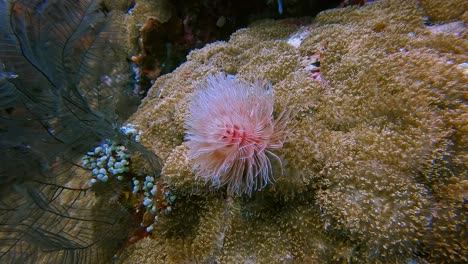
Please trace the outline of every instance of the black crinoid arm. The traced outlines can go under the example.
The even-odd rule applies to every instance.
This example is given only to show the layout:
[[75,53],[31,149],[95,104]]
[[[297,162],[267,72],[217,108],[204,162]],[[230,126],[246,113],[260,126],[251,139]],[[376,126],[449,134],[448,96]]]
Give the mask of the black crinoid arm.
[[108,263],[124,240],[128,234],[129,214],[118,205],[111,202],[93,200],[86,180],[80,179],[80,159],[86,152],[107,139],[128,143],[119,133],[118,101],[122,99],[126,92],[125,86],[112,81],[113,75],[124,76],[125,64],[124,53],[119,45],[117,15],[100,1],[82,0],[0,0],[0,236],[0,263]]

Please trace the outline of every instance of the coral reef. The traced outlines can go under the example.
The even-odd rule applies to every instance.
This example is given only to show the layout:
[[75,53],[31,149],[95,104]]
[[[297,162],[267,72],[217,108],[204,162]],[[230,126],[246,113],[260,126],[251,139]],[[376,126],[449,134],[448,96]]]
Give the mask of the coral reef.
[[[468,31],[463,23],[447,31],[427,26],[426,17],[433,11],[417,1],[388,0],[375,2],[363,6],[331,10],[320,13],[312,24],[303,24],[307,20],[291,19],[277,21],[265,20],[235,32],[227,42],[216,42],[190,53],[187,61],[173,72],[158,78],[137,112],[130,120],[142,130],[141,143],[162,158],[164,166],[160,178],[155,179],[155,184],[163,184],[177,196],[170,213],[160,216],[150,236],[127,248],[119,257],[123,263],[317,263],[344,262],[370,263],[383,262],[466,262],[468,254],[467,233],[468,216],[467,131],[468,123],[467,94],[468,76],[464,70],[468,61]],[[297,111],[290,123],[295,129],[282,148],[275,152],[283,161],[284,172],[275,171],[276,181],[261,191],[253,192],[251,197],[230,195],[225,188],[213,191],[202,181],[196,180],[188,144],[183,140],[186,132],[184,125],[190,114],[190,99],[208,76],[221,72],[232,74],[245,81],[269,80],[275,94],[275,116],[281,115],[279,109],[294,107]]]
[[463,0],[449,0],[445,1],[429,0],[420,0],[422,7],[426,10],[427,14],[432,22],[446,22],[452,20],[460,19],[462,16],[466,18],[468,9],[468,2]]
[[[323,1],[319,0],[290,0],[284,2],[283,14],[279,14],[277,1],[268,0],[262,1],[239,0],[209,1],[203,0],[191,1],[169,0],[122,0],[118,1],[106,1],[107,5],[123,10],[129,10],[122,27],[128,37],[127,45],[129,53],[136,65],[137,75],[135,89],[144,97],[154,79],[173,70],[186,60],[186,55],[194,48],[199,48],[208,43],[218,40],[225,40],[236,30],[246,26],[253,21],[263,18],[311,16],[317,14],[319,11],[337,6],[342,1],[338,0]],[[341,4],[355,4],[353,1]]]
[[[92,149],[84,167],[94,171],[98,180],[107,180],[107,172],[122,174],[128,167],[126,153],[140,153],[141,159],[158,175],[157,158],[135,142],[130,142],[128,133],[134,132],[130,126],[121,131],[117,130],[122,120],[130,114],[128,110],[137,107],[126,84],[130,74],[121,42],[118,26],[122,14],[108,9],[101,1],[85,0],[80,1],[60,0],[0,0],[0,147],[2,154],[0,165],[0,263],[98,263],[109,262],[119,247],[124,243],[131,228],[130,214],[115,199],[114,188],[103,188],[100,200],[88,187],[87,171],[83,170],[79,159]],[[120,149],[112,147],[97,148],[105,139],[116,143]],[[113,165],[115,157],[115,169],[105,164]]]

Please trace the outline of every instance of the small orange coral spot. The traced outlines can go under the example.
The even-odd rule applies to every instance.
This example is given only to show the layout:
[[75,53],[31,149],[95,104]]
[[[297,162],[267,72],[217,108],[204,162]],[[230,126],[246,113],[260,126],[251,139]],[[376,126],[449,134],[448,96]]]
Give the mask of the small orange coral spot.
[[132,56],[131,59],[134,63],[139,63],[141,59],[141,56]]

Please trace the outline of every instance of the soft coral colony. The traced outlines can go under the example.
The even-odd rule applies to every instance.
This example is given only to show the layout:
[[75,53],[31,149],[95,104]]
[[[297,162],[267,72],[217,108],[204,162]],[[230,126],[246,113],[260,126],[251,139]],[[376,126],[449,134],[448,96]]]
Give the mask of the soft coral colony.
[[[170,213],[160,216],[150,239],[144,239],[127,248],[122,257],[128,264],[149,259],[157,263],[206,262],[210,263],[359,262],[466,262],[468,254],[466,238],[468,182],[466,153],[468,120],[466,96],[468,80],[465,66],[468,61],[467,1],[447,1],[459,7],[456,11],[448,4],[435,5],[428,1],[391,1],[375,1],[360,8],[337,9],[320,13],[311,25],[302,20],[262,21],[234,33],[228,42],[217,42],[191,52],[186,63],[173,72],[158,78],[137,112],[130,120],[142,130],[141,142],[164,160],[161,177],[155,180],[178,195]],[[274,152],[269,161],[276,182],[265,185],[270,180],[253,168],[251,173],[261,178],[241,179],[242,184],[234,184],[232,175],[249,175],[249,159],[240,159],[243,166],[235,167],[236,158],[259,157],[260,149]],[[265,110],[250,115],[252,104],[231,109],[243,88],[249,90],[248,98],[263,98],[255,102]],[[243,144],[212,146],[213,142],[247,142],[243,132],[255,139],[255,148],[239,152],[229,152],[231,145],[241,149]],[[249,120],[250,116],[265,121],[263,128],[239,127],[237,120]],[[255,84],[260,80],[270,81],[274,98],[264,89],[255,94]],[[296,113],[287,121],[278,121],[287,107],[294,107]],[[262,145],[259,139],[264,135],[273,136],[274,140]],[[236,75],[233,80],[216,74],[220,72]],[[287,137],[278,132],[295,128]],[[217,188],[209,188],[203,179],[213,176],[208,182]],[[279,157],[282,167],[273,165]],[[213,136],[213,141],[202,141]]]

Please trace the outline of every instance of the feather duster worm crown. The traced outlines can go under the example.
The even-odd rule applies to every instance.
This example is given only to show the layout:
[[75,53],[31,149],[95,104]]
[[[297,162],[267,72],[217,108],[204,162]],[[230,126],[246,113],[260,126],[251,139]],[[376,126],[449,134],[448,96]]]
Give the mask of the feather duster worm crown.
[[264,188],[268,183],[272,182],[272,165],[270,158],[277,159],[281,165],[280,158],[270,150],[282,147],[288,133],[287,126],[289,119],[289,112],[283,110],[275,120],[273,116],[274,108],[274,99],[271,86],[265,82],[258,82],[251,84],[229,77],[224,74],[209,76],[204,88],[198,90],[190,104],[190,112],[191,116],[186,123],[189,156],[194,163],[194,169],[197,178],[212,182],[212,187],[218,188],[227,184],[228,194],[251,194],[252,191]]

